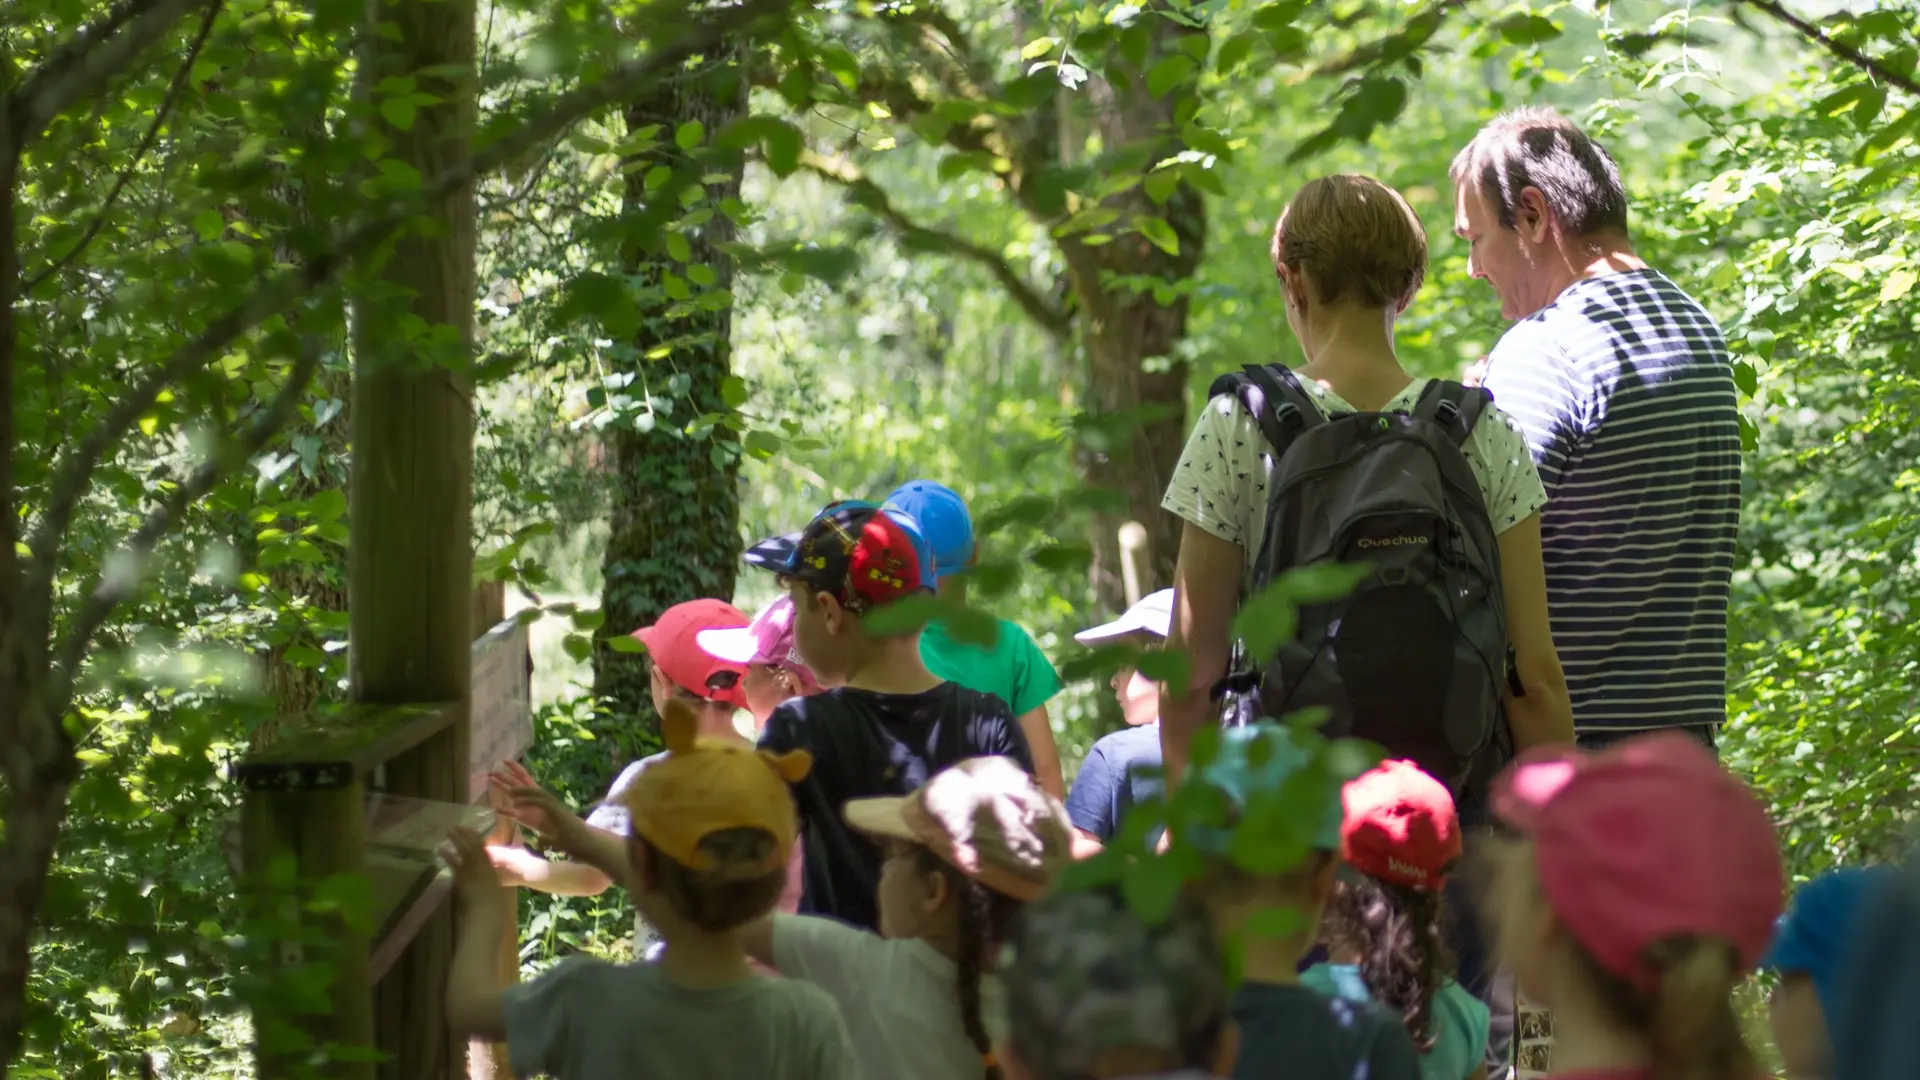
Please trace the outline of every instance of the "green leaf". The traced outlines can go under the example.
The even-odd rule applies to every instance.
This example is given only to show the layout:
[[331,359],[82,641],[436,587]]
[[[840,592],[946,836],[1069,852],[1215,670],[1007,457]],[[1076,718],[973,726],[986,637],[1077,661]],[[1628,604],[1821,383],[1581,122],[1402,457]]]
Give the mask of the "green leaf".
[[603,644],[612,652],[627,654],[638,654],[647,652],[645,644],[638,638],[631,635],[618,636],[600,639]]
[[1226,40],[1221,46],[1215,58],[1215,69],[1223,75],[1232,73],[1250,56],[1253,49],[1261,40],[1259,35],[1252,31],[1244,31]]
[[567,655],[576,661],[585,662],[591,658],[593,649],[591,639],[583,634],[573,633],[565,636],[562,641],[562,646]]
[[1176,86],[1190,78],[1194,73],[1197,67],[1193,58],[1184,54],[1177,54],[1160,59],[1148,72],[1147,83],[1149,94],[1155,98],[1163,97]]
[[394,128],[403,132],[411,129],[416,118],[417,108],[413,101],[405,97],[391,97],[382,101],[379,106],[379,111],[383,119]]
[[1233,620],[1232,634],[1241,640],[1250,654],[1257,657],[1272,656],[1279,646],[1292,639],[1297,629],[1297,606],[1283,579],[1269,585],[1244,603]]
[[1920,278],[1913,269],[1902,267],[1891,272],[1883,283],[1877,300],[1883,304],[1903,298],[1909,293]]
[[604,609],[595,608],[575,610],[570,615],[570,621],[575,628],[584,631],[592,631],[600,628],[605,624],[606,616]]
[[[1143,189],[1153,203],[1157,205],[1164,205],[1177,189],[1182,176],[1175,168],[1162,168],[1148,175],[1144,180]],[[1177,251],[1170,251],[1169,254],[1177,254]]]
[[1121,892],[1129,908],[1148,924],[1158,924],[1170,915],[1185,883],[1177,866],[1166,858],[1143,858],[1123,868],[1121,879]]
[[324,523],[338,520],[347,511],[347,497],[340,489],[329,488],[316,493],[309,501],[309,514],[314,521]]
[[858,86],[859,64],[853,53],[843,46],[831,42],[822,46],[819,53],[820,64],[847,90],[853,90]]
[[1750,363],[1743,361],[1735,361],[1732,366],[1734,380],[1738,389],[1742,395],[1751,398],[1757,390],[1757,374],[1754,368]]
[[686,271],[689,279],[695,284],[705,287],[713,286],[717,281],[717,275],[711,266],[704,264],[694,264],[687,267]]
[[1140,234],[1157,247],[1170,255],[1179,255],[1179,240],[1171,226],[1162,218],[1135,216],[1134,223]]
[[692,258],[690,245],[686,237],[679,233],[667,233],[665,245],[669,257],[676,262],[685,263]]
[[1276,583],[1287,590],[1292,600],[1300,606],[1322,603],[1345,597],[1372,573],[1371,568],[1363,564],[1342,563],[1331,561],[1320,561],[1288,571]]
[[1056,44],[1053,38],[1043,36],[1028,43],[1021,51],[1021,60],[1030,61],[1046,55],[1052,51]]
[[743,440],[743,447],[750,454],[765,461],[780,449],[781,441],[778,436],[761,429],[755,429],[746,433]]
[[1502,36],[1511,43],[1523,45],[1535,44],[1557,38],[1562,34],[1561,28],[1547,17],[1530,13],[1516,13],[1501,20],[1496,24]]
[[892,635],[908,633],[920,629],[932,620],[946,617],[954,612],[956,606],[931,594],[924,593],[902,598],[874,608],[861,619],[863,631],[877,635]]
[[674,138],[675,143],[681,150],[690,151],[701,145],[705,138],[705,128],[703,123],[697,120],[685,122],[677,128]]
[[748,400],[748,390],[744,379],[736,375],[729,375],[722,382],[720,388],[720,396],[724,404],[729,408],[738,409]]
[[1185,694],[1191,674],[1191,656],[1182,650],[1170,650],[1156,649],[1143,652],[1139,657],[1136,665],[1140,673],[1147,679],[1165,685],[1176,695]]
[[672,168],[666,165],[657,165],[648,170],[643,179],[643,186],[646,191],[651,192],[659,190],[672,177]]

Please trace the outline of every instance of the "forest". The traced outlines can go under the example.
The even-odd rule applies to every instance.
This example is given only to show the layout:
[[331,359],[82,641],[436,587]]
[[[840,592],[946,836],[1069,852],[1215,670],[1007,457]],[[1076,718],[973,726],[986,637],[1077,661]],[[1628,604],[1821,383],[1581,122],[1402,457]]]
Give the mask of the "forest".
[[[1243,364],[1297,360],[1268,249],[1276,214],[1307,179],[1363,171],[1402,192],[1426,224],[1432,266],[1398,329],[1400,355],[1416,374],[1453,377],[1488,352],[1508,324],[1455,233],[1448,163],[1489,117],[1520,104],[1554,105],[1611,148],[1625,174],[1637,250],[1712,312],[1737,358],[1745,468],[1722,757],[1768,801],[1793,878],[1895,853],[1920,800],[1920,331],[1920,5],[1911,0],[1095,0],[728,0],[13,0],[0,8],[0,870],[0,1077],[253,1076],[254,1017],[324,991],[330,972],[273,962],[285,912],[239,890],[224,847],[242,800],[229,767],[314,715],[377,697],[348,676],[380,601],[349,609],[350,544],[415,544],[406,520],[361,534],[356,483],[413,440],[471,438],[471,466],[421,498],[419,520],[471,521],[471,556],[446,554],[448,581],[496,588],[533,641],[531,772],[571,804],[589,806],[623,765],[660,745],[634,629],[681,600],[718,595],[751,612],[777,595],[772,577],[743,571],[744,544],[797,529],[822,505],[930,477],[971,502],[982,542],[971,603],[1028,628],[1068,682],[1048,713],[1069,776],[1092,742],[1121,724],[1102,666],[1072,635],[1170,582],[1180,525],[1159,500],[1210,382]],[[524,896],[519,963],[530,974],[571,953],[628,949],[632,914],[615,889],[596,897]],[[1143,525],[1130,583],[1122,535]],[[397,679],[403,657],[365,662]]]

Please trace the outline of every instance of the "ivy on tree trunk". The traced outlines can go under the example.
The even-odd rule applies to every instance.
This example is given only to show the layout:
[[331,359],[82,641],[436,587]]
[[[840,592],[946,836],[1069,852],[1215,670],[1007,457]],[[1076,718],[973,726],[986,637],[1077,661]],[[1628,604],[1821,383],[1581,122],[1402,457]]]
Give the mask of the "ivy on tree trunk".
[[[731,262],[720,246],[733,239],[732,221],[722,206],[738,197],[742,164],[739,154],[694,153],[702,139],[745,113],[747,86],[734,51],[727,51],[631,104],[623,113],[629,140],[658,140],[656,145],[628,155],[624,210],[628,215],[657,215],[684,205],[698,206],[701,188],[712,216],[675,234],[680,241],[629,246],[622,261],[641,299],[639,326],[619,371],[633,377],[624,392],[639,404],[609,428],[610,530],[603,561],[602,607],[607,631],[618,636],[651,624],[672,605],[703,597],[731,598],[742,548],[739,532],[739,446],[722,426],[700,436],[686,430],[697,417],[730,411],[722,392],[731,368]],[[601,644],[594,653],[595,693],[607,703],[622,731],[633,733],[636,751],[659,746],[645,659],[640,654],[616,652]],[[696,305],[676,283],[706,277],[694,267],[706,267],[712,276]],[[661,198],[675,189],[687,194],[681,199]]]

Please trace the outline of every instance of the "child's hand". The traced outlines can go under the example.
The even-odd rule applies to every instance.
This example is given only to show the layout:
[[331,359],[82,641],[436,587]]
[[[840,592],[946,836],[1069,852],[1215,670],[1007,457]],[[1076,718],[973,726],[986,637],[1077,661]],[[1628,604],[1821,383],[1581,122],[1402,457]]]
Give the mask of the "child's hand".
[[519,805],[523,801],[515,797],[516,792],[531,789],[539,792],[557,805],[559,801],[543,791],[529,771],[517,762],[503,761],[489,776],[495,803],[507,815],[523,823],[543,837],[552,838],[559,823],[544,812],[544,805]]
[[534,827],[543,839],[560,850],[576,855],[588,828],[585,822],[551,793],[537,786],[511,788],[509,792],[512,808],[509,812],[518,819]]
[[501,888],[502,882],[491,861],[484,840],[476,831],[465,828],[455,828],[448,833],[449,847],[442,849],[444,858],[452,871],[456,890],[464,897],[476,897]]

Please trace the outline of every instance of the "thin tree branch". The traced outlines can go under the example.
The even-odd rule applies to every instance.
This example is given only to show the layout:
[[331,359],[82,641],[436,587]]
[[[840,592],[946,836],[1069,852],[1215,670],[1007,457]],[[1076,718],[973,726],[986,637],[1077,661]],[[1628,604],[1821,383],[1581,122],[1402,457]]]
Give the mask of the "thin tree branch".
[[1052,336],[1064,339],[1072,333],[1071,317],[1016,272],[1000,254],[956,234],[920,224],[895,207],[886,192],[845,160],[826,159],[810,152],[802,158],[802,168],[848,189],[849,200],[882,218],[903,240],[947,251],[985,267],[1029,317]]
[[137,56],[167,34],[181,19],[217,0],[130,0],[96,25],[88,28],[25,76],[7,101],[15,121],[16,152],[30,139],[37,138],[53,118],[86,96],[97,93],[105,82],[130,66]]
[[95,634],[115,608],[135,592],[142,577],[141,568],[187,508],[209,493],[220,480],[252,459],[287,425],[318,368],[324,352],[322,339],[309,335],[284,384],[264,408],[255,414],[244,433],[218,448],[149,515],[116,556],[109,558],[73,619],[57,651],[58,664],[46,686],[45,715],[57,717],[63,714],[80,667]]
[[151,150],[192,70],[194,63],[205,44],[222,6],[222,0],[215,0],[208,10],[183,62],[177,71],[143,139],[102,203],[97,214],[79,240],[69,252],[23,285],[20,295],[30,295],[39,284],[73,264],[103,229],[109,211],[146,155]]
[[1789,11],[1777,0],[1740,0],[1748,6],[1754,8],[1787,25],[1806,38],[1818,44],[1834,56],[1889,84],[1920,97],[1920,81],[1894,71],[1855,48],[1832,37],[1823,29],[1810,23]]
[[46,507],[27,542],[32,555],[22,605],[41,605],[26,611],[29,626],[48,627],[54,579],[59,565],[61,542],[99,460],[154,403],[162,390],[203,367],[249,331],[331,281],[357,258],[372,251],[406,224],[425,205],[517,158],[587,115],[634,96],[678,69],[689,55],[710,49],[763,19],[786,11],[788,0],[751,0],[698,19],[690,30],[641,59],[623,64],[602,80],[559,96],[548,108],[411,193],[392,199],[383,210],[339,237],[329,250],[270,279],[142,377],[59,464],[49,485]]

